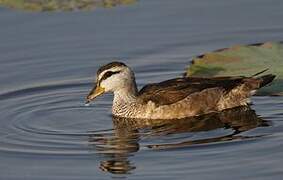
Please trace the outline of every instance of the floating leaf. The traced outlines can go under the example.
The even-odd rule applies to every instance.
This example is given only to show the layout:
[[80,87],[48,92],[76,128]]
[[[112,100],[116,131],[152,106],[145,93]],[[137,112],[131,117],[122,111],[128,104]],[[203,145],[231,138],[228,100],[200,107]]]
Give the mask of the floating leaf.
[[270,86],[262,88],[258,91],[258,95],[283,95],[283,45],[280,43],[270,42],[265,43],[249,45],[240,45],[234,46],[230,48],[223,49],[212,52],[206,53],[197,57],[193,58],[192,63],[187,70],[186,76],[199,76],[203,77],[222,76],[251,76],[267,68],[270,69],[265,73],[271,73],[276,75],[276,79],[274,81]]
[[0,6],[3,6],[11,8],[24,10],[27,11],[39,11],[37,12],[44,11],[65,11],[84,10],[92,10],[98,7],[110,8],[113,7],[120,5],[127,5],[135,3],[138,0],[0,0]]

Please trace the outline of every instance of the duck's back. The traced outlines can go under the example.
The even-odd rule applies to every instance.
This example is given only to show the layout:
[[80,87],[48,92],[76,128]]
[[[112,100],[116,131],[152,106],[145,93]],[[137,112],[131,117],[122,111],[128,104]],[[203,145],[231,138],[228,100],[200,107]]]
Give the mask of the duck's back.
[[143,118],[161,119],[183,118],[185,117],[208,113],[214,111],[222,111],[220,110],[246,105],[249,101],[249,97],[258,89],[269,83],[274,79],[274,75],[269,74],[261,77],[226,77],[204,78],[196,77],[172,79],[159,83],[147,85],[140,90],[138,97],[139,104],[145,105]]

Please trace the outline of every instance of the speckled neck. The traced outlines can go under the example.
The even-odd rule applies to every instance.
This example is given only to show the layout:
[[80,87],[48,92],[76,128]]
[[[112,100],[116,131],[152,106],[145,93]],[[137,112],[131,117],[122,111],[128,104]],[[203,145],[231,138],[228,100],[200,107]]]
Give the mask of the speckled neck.
[[134,107],[137,101],[137,92],[138,94],[137,87],[135,81],[133,81],[133,83],[127,87],[125,87],[115,91],[114,94],[113,104],[112,109],[112,113],[115,115],[120,116],[127,117],[131,114],[134,113]]

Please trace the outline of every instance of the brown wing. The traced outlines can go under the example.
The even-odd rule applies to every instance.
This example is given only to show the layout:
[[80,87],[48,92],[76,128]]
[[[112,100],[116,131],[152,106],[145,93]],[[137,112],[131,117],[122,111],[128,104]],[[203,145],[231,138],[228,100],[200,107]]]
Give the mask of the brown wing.
[[171,104],[181,100],[193,93],[199,92],[205,89],[218,87],[228,91],[242,83],[245,77],[235,77],[226,77],[204,78],[195,77],[185,78],[178,78],[165,81],[160,83],[150,84],[145,86],[140,90],[139,94],[139,98],[143,103],[147,103],[149,100],[153,102],[158,106]]

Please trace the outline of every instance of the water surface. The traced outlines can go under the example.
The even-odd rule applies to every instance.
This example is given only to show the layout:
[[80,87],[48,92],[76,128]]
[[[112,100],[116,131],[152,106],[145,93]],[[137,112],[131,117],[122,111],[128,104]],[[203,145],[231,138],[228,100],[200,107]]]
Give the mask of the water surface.
[[192,56],[236,44],[246,44],[269,41],[283,41],[283,1],[248,0],[230,1],[218,0],[213,2],[206,0],[199,1],[177,0],[144,0],[132,5],[86,12],[31,13],[2,8],[0,10],[0,73],[0,113],[0,179],[105,179],[118,178],[143,179],[281,179],[283,175],[282,167],[283,153],[283,121],[283,97],[254,97],[251,109],[239,109],[218,114],[172,122],[158,121],[154,122],[142,121],[137,122],[120,119],[113,119],[110,114],[112,95],[101,96],[89,107],[84,106],[84,99],[92,85],[96,71],[101,65],[116,59],[122,60],[134,69],[139,88],[148,83],[156,82],[182,75]]

